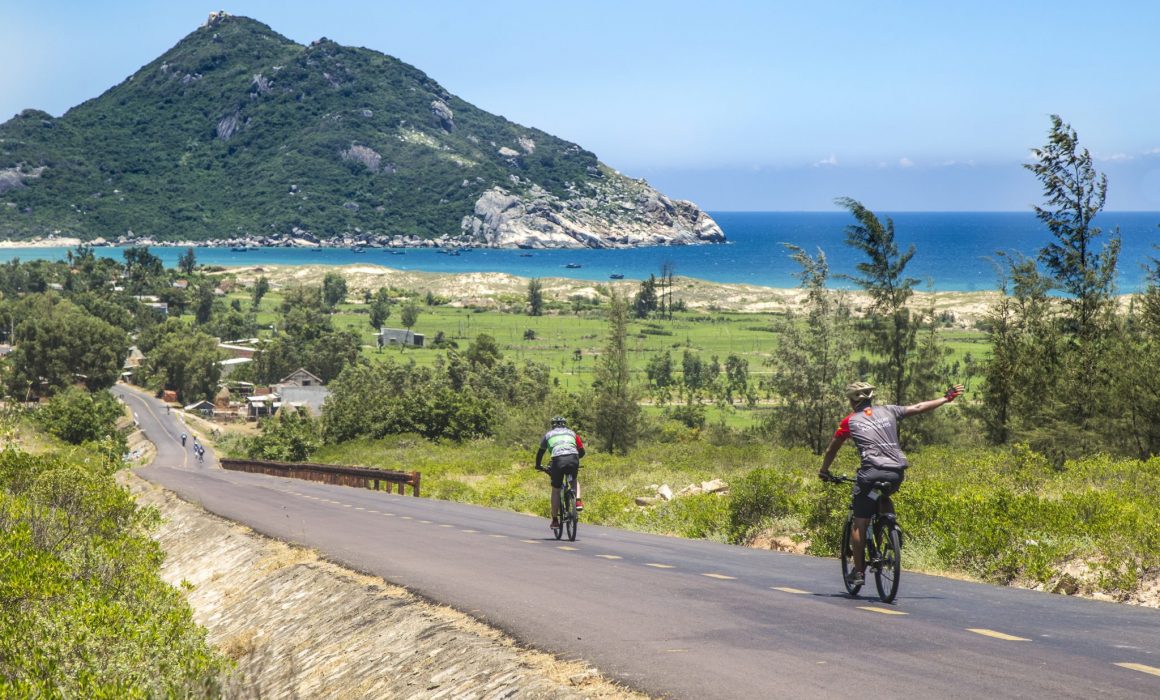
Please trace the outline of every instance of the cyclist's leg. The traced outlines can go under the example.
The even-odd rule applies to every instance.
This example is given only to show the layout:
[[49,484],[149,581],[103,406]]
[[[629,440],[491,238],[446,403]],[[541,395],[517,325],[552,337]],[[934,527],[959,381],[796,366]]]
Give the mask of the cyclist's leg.
[[853,488],[853,502],[854,530],[851,534],[851,545],[853,550],[854,572],[862,573],[865,569],[865,540],[870,519],[877,512],[879,505],[873,497],[872,488],[873,480],[869,479],[865,471],[860,470]]
[[573,491],[573,499],[579,509],[582,509],[580,494],[580,489],[578,480],[579,460],[573,460],[568,466],[566,471],[567,475],[570,480],[570,484]]
[[853,531],[851,534],[851,545],[853,552],[853,557],[854,565],[853,572],[864,572],[865,568],[865,536],[870,518],[868,517],[855,517]]
[[559,462],[560,459],[553,457],[549,465],[548,472],[550,477],[552,489],[551,502],[551,515],[554,520],[560,518],[561,504],[561,499],[560,492],[563,486],[563,481],[565,474],[565,470]]

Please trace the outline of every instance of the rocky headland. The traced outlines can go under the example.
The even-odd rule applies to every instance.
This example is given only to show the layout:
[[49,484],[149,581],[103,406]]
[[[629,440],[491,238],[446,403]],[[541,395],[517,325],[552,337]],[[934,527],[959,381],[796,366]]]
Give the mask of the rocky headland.
[[343,46],[324,37],[302,46],[253,19],[219,13],[121,83],[58,117],[30,108],[0,125],[0,239],[27,241],[55,236],[111,245],[213,245],[217,246],[599,248],[716,243],[725,239],[720,227],[695,203],[669,198],[643,181],[626,177],[579,144],[485,111],[450,93],[424,72],[393,57],[365,48]]

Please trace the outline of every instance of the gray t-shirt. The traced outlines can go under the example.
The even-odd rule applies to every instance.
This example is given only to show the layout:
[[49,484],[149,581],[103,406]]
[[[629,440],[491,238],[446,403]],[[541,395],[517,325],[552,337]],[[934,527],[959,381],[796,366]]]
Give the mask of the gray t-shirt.
[[894,405],[873,406],[851,413],[843,419],[835,433],[835,437],[852,437],[859,452],[862,469],[873,468],[902,470],[908,466],[908,462],[899,445],[898,422],[905,417],[905,407]]

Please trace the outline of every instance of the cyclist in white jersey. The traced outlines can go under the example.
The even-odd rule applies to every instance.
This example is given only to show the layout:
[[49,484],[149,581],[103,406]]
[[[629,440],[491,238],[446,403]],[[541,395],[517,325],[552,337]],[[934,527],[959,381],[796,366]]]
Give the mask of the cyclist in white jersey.
[[544,453],[550,453],[550,461],[548,471],[551,481],[551,509],[552,519],[550,527],[559,528],[560,500],[560,493],[565,475],[572,476],[576,491],[575,506],[578,511],[583,510],[583,504],[580,495],[577,477],[580,459],[585,453],[584,445],[579,435],[567,428],[566,420],[558,415],[551,420],[552,427],[543,437],[535,458],[535,468],[540,471]]

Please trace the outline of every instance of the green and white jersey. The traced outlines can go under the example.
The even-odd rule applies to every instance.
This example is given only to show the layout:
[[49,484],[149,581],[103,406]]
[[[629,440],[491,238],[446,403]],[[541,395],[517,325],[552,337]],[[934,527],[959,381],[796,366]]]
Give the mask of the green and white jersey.
[[571,430],[565,427],[559,427],[548,431],[544,436],[541,443],[541,449],[549,453],[553,458],[565,455],[578,455],[580,443],[576,434]]

